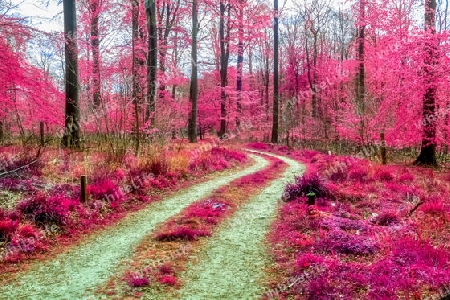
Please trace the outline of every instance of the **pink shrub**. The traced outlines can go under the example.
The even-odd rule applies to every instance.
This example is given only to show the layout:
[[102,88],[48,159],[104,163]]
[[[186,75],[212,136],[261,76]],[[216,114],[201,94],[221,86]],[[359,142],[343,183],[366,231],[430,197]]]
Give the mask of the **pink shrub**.
[[381,169],[377,171],[373,176],[374,179],[377,180],[387,182],[393,181],[394,177],[390,171]]
[[177,278],[173,275],[164,275],[159,278],[159,283],[166,285],[173,286],[175,286],[177,283]]
[[403,173],[399,176],[399,177],[398,181],[403,182],[410,182],[414,181],[414,177],[411,173],[407,172]]
[[352,234],[339,230],[334,230],[329,232],[325,238],[318,243],[318,248],[332,253],[338,253],[348,255],[372,255],[379,251],[379,247],[375,241],[371,239],[366,236],[361,236]]
[[304,150],[302,151],[301,152],[301,157],[302,155],[305,159],[310,160],[314,158],[318,155],[320,154],[320,152],[312,150]]
[[259,143],[259,142],[257,143],[251,143],[247,145],[250,148],[257,150],[267,151],[272,149],[273,147],[271,145],[263,143]]
[[209,218],[216,218],[221,216],[227,209],[229,205],[225,203],[217,202],[215,202],[211,200],[207,200],[203,202],[189,207],[187,212],[186,213],[186,217],[188,218],[195,217],[204,219]]
[[17,221],[13,221],[8,218],[9,219],[6,219],[0,220],[0,242],[9,242],[11,239],[18,226],[18,222]]
[[88,192],[91,197],[95,200],[101,200],[111,202],[118,201],[122,200],[124,196],[123,193],[120,189],[117,184],[110,180],[104,179],[106,180],[101,180],[93,184],[88,186]]
[[144,274],[142,274],[138,272],[130,272],[125,276],[125,280],[127,284],[131,287],[145,287],[150,285],[150,281],[148,277]]
[[244,162],[247,159],[245,154],[243,153],[231,150],[224,148],[216,147],[212,149],[211,150],[211,155],[214,157],[221,157],[228,161]]
[[373,217],[372,223],[373,223],[380,226],[391,226],[399,223],[400,221],[400,219],[398,215],[394,212],[388,211],[387,211],[380,213],[380,215],[379,215],[374,218]]
[[420,210],[427,214],[434,215],[445,215],[447,211],[442,200],[438,198],[433,198],[423,204],[420,208]]
[[330,192],[326,187],[320,177],[316,175],[306,175],[295,178],[295,183],[289,184],[286,186],[284,194],[284,201],[290,201],[294,200],[299,197],[305,196],[309,193],[315,193],[316,197],[320,198],[321,197],[330,197],[332,196]]
[[367,181],[369,177],[368,172],[367,170],[360,168],[351,168],[353,169],[349,171],[348,178],[349,179],[353,181],[363,182]]
[[173,268],[171,264],[169,262],[158,267],[158,270],[160,274],[165,275],[170,275],[175,273]]
[[39,251],[47,250],[47,244],[45,239],[43,235],[40,230],[36,228],[31,225],[27,224],[19,227],[12,238],[10,243],[7,246],[5,261],[12,262],[17,262],[25,258],[26,255],[29,255]]
[[39,195],[19,203],[18,211],[24,215],[29,220],[30,220],[40,227],[45,228],[50,225],[55,225],[61,228],[69,224],[69,220],[70,212],[75,210],[75,208],[80,204],[76,202],[61,196],[52,196],[48,197],[44,195]]

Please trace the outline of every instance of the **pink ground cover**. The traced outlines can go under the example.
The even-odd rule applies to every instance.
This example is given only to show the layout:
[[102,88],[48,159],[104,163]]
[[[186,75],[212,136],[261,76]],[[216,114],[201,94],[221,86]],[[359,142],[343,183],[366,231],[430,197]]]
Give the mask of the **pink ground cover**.
[[[268,239],[273,246],[272,251],[276,264],[272,271],[272,279],[265,299],[357,299],[426,299],[430,297],[440,298],[450,285],[450,199],[450,188],[447,183],[448,173],[444,171],[393,165],[382,166],[367,160],[322,154],[314,151],[293,151],[274,148],[270,151],[286,154],[306,164],[307,172],[292,184],[288,184],[283,198],[286,202],[280,209],[278,219],[274,223]],[[308,207],[305,195],[313,191],[317,196],[316,205]]]
[[[221,170],[247,162],[245,154],[222,148],[215,147],[190,159],[190,165],[200,165],[206,160],[212,164],[212,168],[194,168],[186,173],[169,170],[169,165],[164,156],[139,165],[136,159],[128,159],[118,167],[106,167],[104,163],[94,170],[88,186],[89,200],[86,204],[80,202],[80,190],[79,185],[66,183],[58,184],[46,182],[49,175],[38,172],[36,167],[26,168],[16,173],[0,178],[0,189],[13,193],[20,193],[22,198],[13,209],[6,210],[0,208],[0,270],[4,271],[18,263],[42,254],[52,247],[70,244],[82,234],[104,226],[112,224],[123,217],[130,211],[136,210],[153,201],[159,200],[161,192],[175,190],[181,186],[189,179],[199,178],[208,173]],[[29,161],[30,158],[20,156],[12,158],[6,168],[11,171],[24,161]],[[51,164],[51,156],[47,155],[38,162],[41,167]]]

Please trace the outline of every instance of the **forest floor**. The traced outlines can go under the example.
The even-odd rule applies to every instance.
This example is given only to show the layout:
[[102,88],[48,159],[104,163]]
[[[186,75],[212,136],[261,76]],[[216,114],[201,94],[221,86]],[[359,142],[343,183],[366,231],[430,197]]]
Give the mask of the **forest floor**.
[[[95,292],[107,282],[111,276],[122,273],[132,258],[138,244],[152,233],[156,228],[184,209],[222,187],[224,192],[231,182],[265,169],[270,164],[267,159],[255,153],[249,155],[255,163],[246,168],[194,186],[182,191],[171,197],[149,205],[143,209],[130,214],[113,227],[101,231],[88,237],[81,243],[47,261],[34,263],[26,270],[17,274],[14,280],[0,288],[0,298],[9,299],[92,299],[109,297]],[[185,283],[176,294],[182,299],[244,299],[253,298],[263,294],[264,287],[258,284],[264,275],[264,269],[270,264],[264,238],[276,214],[277,203],[288,181],[303,171],[303,165],[285,157],[276,156],[288,165],[287,169],[261,189],[260,193],[254,196],[214,230],[211,238],[207,238],[199,250],[198,260],[189,261],[186,270],[180,276]],[[146,298],[143,292],[135,295]],[[109,295],[110,299],[118,296]]]
[[[47,171],[28,182],[16,178],[0,179],[0,187],[15,195],[18,190],[25,191],[25,200],[14,199],[7,207],[17,206],[17,210],[0,212],[0,254],[11,248],[0,267],[0,299],[418,299],[448,299],[450,292],[450,191],[448,169],[430,169],[404,165],[380,165],[373,161],[355,156],[338,156],[310,150],[296,150],[285,147],[256,143],[238,147],[203,149],[199,152],[173,152],[143,164],[112,165],[113,173],[99,171],[99,178],[90,185],[90,204],[70,201],[79,197],[76,193],[42,197],[35,190],[46,186],[48,195],[61,193],[69,186],[51,185],[39,179],[53,172]],[[105,201],[119,186],[149,171],[157,175],[125,197],[118,197],[111,202]],[[62,229],[43,246],[37,233],[47,229],[41,225],[43,221]],[[60,249],[41,258],[39,251],[47,253],[48,248]],[[206,173],[212,176],[199,181]],[[58,219],[68,213],[70,218]],[[66,164],[60,164],[62,170],[66,170]]]

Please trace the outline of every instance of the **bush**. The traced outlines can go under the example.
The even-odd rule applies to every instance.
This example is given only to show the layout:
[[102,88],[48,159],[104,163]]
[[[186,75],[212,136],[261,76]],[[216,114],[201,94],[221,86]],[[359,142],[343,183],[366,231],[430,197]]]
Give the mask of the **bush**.
[[321,180],[318,175],[306,175],[295,178],[295,183],[286,185],[285,192],[284,201],[291,201],[296,199],[300,197],[304,197],[310,193],[315,193],[317,198],[328,197],[332,196],[330,191],[326,188]]
[[13,235],[18,227],[18,222],[16,221],[11,220],[8,218],[0,221],[0,243],[6,243],[11,241]]
[[175,273],[173,268],[171,264],[169,263],[167,263],[160,266],[159,266],[158,270],[160,274],[165,275],[170,275]]
[[433,215],[435,216],[446,215],[447,211],[441,198],[433,198],[423,204],[420,208],[420,210],[427,214]]
[[334,182],[343,182],[347,180],[347,174],[344,170],[340,169],[330,174],[329,179]]
[[357,168],[358,169],[354,169],[349,172],[348,177],[350,180],[360,182],[362,183],[368,180],[369,176],[368,175],[368,171],[363,169]]
[[45,228],[52,225],[55,225],[61,228],[68,224],[70,212],[71,211],[75,210],[76,202],[61,196],[55,196],[49,197],[40,195],[19,203],[18,208],[19,212],[23,214],[28,219],[35,223],[38,227]]
[[333,230],[327,234],[326,238],[319,242],[319,247],[328,252],[336,252],[341,254],[350,255],[370,255],[375,253],[380,249],[375,242],[365,236],[359,236],[350,234],[340,230]]
[[145,287],[150,285],[150,281],[148,277],[144,274],[143,274],[136,272],[131,272],[125,276],[125,280],[127,284],[131,287]]
[[372,221],[372,223],[373,223],[380,226],[391,226],[399,223],[400,222],[399,218],[396,213],[390,212],[384,212],[379,215],[375,217]]
[[175,286],[177,282],[177,278],[173,275],[165,275],[161,277],[160,276],[159,283],[166,285],[173,286]]
[[246,155],[240,152],[229,150],[225,148],[216,147],[212,149],[211,150],[211,155],[214,157],[222,157],[227,161],[231,161],[233,160],[238,162],[242,162],[246,161]]
[[269,145],[270,144],[261,143],[257,142],[259,143],[251,143],[247,145],[248,147],[256,150],[260,150],[267,151],[273,149],[273,146]]
[[377,180],[387,182],[393,181],[394,177],[389,171],[385,170],[378,170],[374,175],[374,179]]
[[88,192],[94,200],[101,200],[111,202],[122,200],[124,196],[119,187],[115,183],[110,180],[105,179],[88,186]]

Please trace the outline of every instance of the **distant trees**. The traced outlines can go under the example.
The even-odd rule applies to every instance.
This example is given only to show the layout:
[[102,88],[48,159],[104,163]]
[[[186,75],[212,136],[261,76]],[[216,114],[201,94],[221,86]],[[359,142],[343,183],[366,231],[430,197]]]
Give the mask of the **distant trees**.
[[[0,55],[4,67],[0,69],[0,102],[4,108],[0,113],[0,131],[5,139],[11,134],[24,137],[35,134],[42,120],[49,124],[49,131],[59,133],[64,119],[63,146],[80,147],[81,129],[87,139],[99,136],[121,139],[126,146],[132,140],[137,153],[142,143],[186,134],[191,142],[196,142],[198,134],[216,134],[221,137],[239,135],[268,142],[296,145],[330,147],[349,142],[362,146],[378,143],[394,147],[410,147],[418,152],[417,164],[436,165],[438,155],[450,147],[450,93],[444,88],[449,82],[449,59],[444,53],[450,52],[447,18],[448,10],[444,2],[426,0],[425,31],[421,36],[423,24],[416,19],[417,1],[354,0],[350,5],[337,5],[330,0],[296,2],[295,7],[278,11],[278,0],[271,3],[252,0],[191,1],[179,0],[80,0],[78,31],[75,1],[64,0],[65,39],[55,33],[45,37],[57,41],[36,67],[26,63],[27,42],[32,38],[32,28],[24,28],[8,8],[0,7]],[[50,76],[61,73],[49,57],[60,57],[65,76],[53,81]],[[58,82],[65,85],[65,110],[54,109],[61,106],[61,95],[54,89]],[[51,112],[52,116],[41,114],[30,116],[35,109]]]

